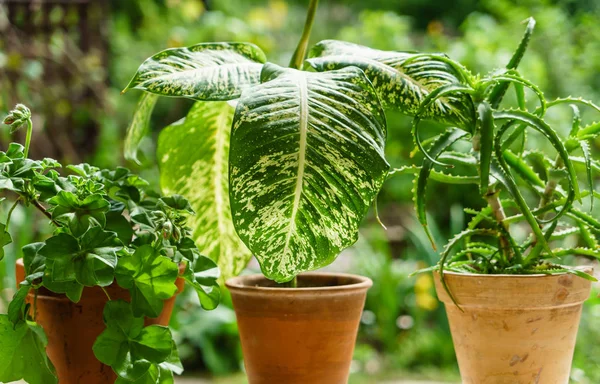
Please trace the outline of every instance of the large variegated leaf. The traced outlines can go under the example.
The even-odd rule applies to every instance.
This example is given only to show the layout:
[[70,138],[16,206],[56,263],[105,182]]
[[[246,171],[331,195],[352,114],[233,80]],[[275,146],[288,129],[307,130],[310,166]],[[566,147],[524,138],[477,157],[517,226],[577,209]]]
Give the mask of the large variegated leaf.
[[233,226],[229,201],[228,166],[229,140],[234,109],[226,102],[196,102],[185,118],[163,130],[158,138],[157,156],[160,167],[160,183],[164,194],[181,194],[188,199],[196,214],[189,218],[188,224],[193,228],[193,237],[200,251],[217,262],[221,270],[223,279],[236,275],[244,268],[251,256],[249,251],[238,237]]
[[204,43],[185,48],[175,48],[162,51],[147,59],[140,67],[126,89],[135,88],[166,96],[187,97],[202,100],[228,100],[238,98],[243,90],[249,86],[258,83],[262,65],[266,60],[264,53],[255,45],[248,43]]
[[[350,66],[355,66],[361,68],[372,82],[382,101],[387,107],[396,109],[413,117],[417,113],[422,102],[429,93],[442,86],[454,83],[464,83],[468,80],[458,71],[440,57],[403,52],[383,51],[351,43],[332,40],[320,41],[309,53],[308,64],[318,71],[333,70]],[[422,118],[430,118],[464,128],[472,126],[474,122],[474,108],[467,95],[455,95],[438,98],[427,110]]]
[[259,261],[264,275],[278,282],[288,281],[301,272],[317,269],[332,262],[341,250],[355,242],[357,238],[359,225],[386,177],[389,167],[384,156],[386,129],[384,113],[374,90],[362,71],[355,67],[322,73],[306,72],[265,64],[261,76],[262,84],[243,93],[236,110],[233,126],[229,166],[230,193],[234,225],[239,235]]

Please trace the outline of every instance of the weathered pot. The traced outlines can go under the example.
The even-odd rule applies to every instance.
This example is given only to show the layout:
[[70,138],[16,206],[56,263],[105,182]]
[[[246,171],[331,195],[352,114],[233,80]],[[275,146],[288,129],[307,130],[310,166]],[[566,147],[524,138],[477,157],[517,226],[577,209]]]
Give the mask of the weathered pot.
[[238,324],[247,375],[250,384],[271,384],[275,383],[296,384],[346,384],[361,316],[367,291],[372,284],[371,280],[365,277],[343,274],[308,273],[298,276],[298,288],[280,288],[260,275],[241,276],[227,280],[226,285],[231,293]]
[[439,298],[445,305],[449,321],[463,384],[568,384],[570,371],[583,302],[590,296],[591,281],[569,274],[547,275],[482,275],[445,272],[444,276],[450,290],[462,309],[456,306],[442,286],[439,273],[435,273],[436,292]]
[[[38,289],[35,320],[43,327],[48,339],[47,354],[55,367],[60,384],[101,384],[114,383],[117,377],[111,368],[101,363],[95,358],[92,347],[96,339],[105,328],[102,314],[108,299],[100,287],[85,287],[79,303],[74,303],[64,295],[54,293],[44,288]],[[175,296],[165,301],[164,308],[158,318],[146,318],[146,325],[156,324],[168,327],[175,301]],[[128,301],[130,300],[129,292],[115,284],[105,288],[112,300],[122,299]],[[17,283],[25,280],[25,271],[22,259],[18,259],[16,266]],[[183,290],[184,280],[179,277],[176,282],[178,293]],[[30,291],[27,300],[33,310],[34,293]]]

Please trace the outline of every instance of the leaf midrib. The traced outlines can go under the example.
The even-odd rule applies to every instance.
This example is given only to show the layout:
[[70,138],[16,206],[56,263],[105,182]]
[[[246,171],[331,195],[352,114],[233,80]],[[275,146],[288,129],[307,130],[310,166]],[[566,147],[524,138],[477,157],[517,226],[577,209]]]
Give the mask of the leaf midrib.
[[305,76],[298,76],[297,81],[300,102],[299,105],[299,130],[300,136],[298,154],[298,168],[294,198],[291,215],[285,242],[284,248],[282,253],[284,257],[288,254],[291,237],[296,228],[295,222],[297,213],[299,209],[300,200],[302,193],[303,180],[306,157],[306,148],[308,124],[308,97],[307,80]]

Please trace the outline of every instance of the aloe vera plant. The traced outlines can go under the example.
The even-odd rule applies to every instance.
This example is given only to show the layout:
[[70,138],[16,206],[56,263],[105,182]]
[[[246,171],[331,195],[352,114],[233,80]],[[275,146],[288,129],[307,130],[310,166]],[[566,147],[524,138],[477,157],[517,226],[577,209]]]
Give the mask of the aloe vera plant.
[[[424,158],[422,164],[392,170],[391,174],[415,174],[414,199],[417,217],[436,248],[428,230],[425,203],[426,189],[430,178],[450,185],[475,184],[486,206],[482,210],[466,209],[473,217],[465,230],[451,239],[443,249],[439,264],[425,270],[437,270],[443,275],[444,270],[489,274],[533,274],[572,273],[588,279],[595,279],[575,268],[559,265],[556,259],[566,255],[580,255],[600,257],[597,236],[600,232],[600,222],[582,208],[581,202],[589,200],[592,207],[595,194],[592,173],[600,165],[592,157],[589,141],[595,139],[600,132],[598,121],[582,127],[579,106],[600,112],[600,107],[587,100],[570,97],[548,101],[537,86],[523,77],[517,70],[535,27],[535,19],[527,19],[526,33],[508,65],[487,75],[474,75],[460,64],[442,55],[389,53],[349,45],[345,43],[328,41],[318,44],[308,62],[315,69],[324,70],[356,66],[364,69],[384,101],[414,116],[412,132],[416,146]],[[405,87],[418,85],[403,80],[410,70],[421,70],[420,83],[435,82],[441,85],[421,98],[398,106],[394,104],[400,97],[391,98],[390,90],[401,90]],[[570,104],[574,113],[566,135],[560,133],[561,129],[548,123],[545,115],[549,109]],[[420,123],[424,119],[433,119],[448,127],[439,134],[422,141]],[[553,157],[528,145],[529,131],[535,131],[548,141],[555,153]],[[513,109],[503,107],[503,98],[510,86],[514,90],[518,106]],[[564,249],[556,246],[563,238],[579,234],[579,243],[575,248]],[[581,188],[577,169],[584,169],[589,189]],[[526,89],[536,99],[536,108],[526,108]],[[522,221],[531,229],[525,239],[518,239],[523,228]],[[429,68],[417,63],[427,59],[440,61]]]

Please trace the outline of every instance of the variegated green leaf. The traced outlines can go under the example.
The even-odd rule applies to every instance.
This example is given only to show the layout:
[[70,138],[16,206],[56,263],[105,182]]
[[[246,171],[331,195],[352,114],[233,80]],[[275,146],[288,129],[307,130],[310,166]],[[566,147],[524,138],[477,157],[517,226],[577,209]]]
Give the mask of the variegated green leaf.
[[266,60],[264,53],[255,45],[248,43],[204,43],[185,48],[175,48],[164,50],[147,59],[139,68],[137,72],[125,90],[134,88],[166,96],[188,97],[200,100],[228,100],[238,98],[244,89],[259,82],[259,78],[262,65]]
[[269,278],[279,282],[288,281],[301,272],[317,269],[331,263],[341,250],[355,242],[358,236],[358,227],[386,177],[389,167],[384,156],[386,129],[384,112],[369,81],[359,68],[348,68],[324,73],[304,72],[266,64],[261,75],[262,84],[244,92],[237,106],[232,132],[229,170],[231,202],[234,224],[239,235],[260,262],[263,273]]
[[180,194],[187,198],[196,213],[188,219],[188,223],[193,230],[192,236],[201,252],[217,262],[222,273],[222,279],[236,275],[245,267],[251,256],[249,251],[238,237],[233,226],[229,201],[228,164],[230,133],[234,109],[226,102],[196,102],[185,118],[164,129],[158,137],[157,156],[160,168],[160,182],[164,195]]
[[158,98],[158,96],[150,93],[144,93],[138,103],[136,111],[130,124],[128,127],[124,143],[124,154],[126,159],[133,161],[139,164],[140,163],[137,157],[138,148],[140,143],[149,130],[149,126],[150,118]]
[[[454,66],[449,64],[450,60],[440,55],[425,55],[403,52],[382,51],[350,43],[332,40],[320,41],[309,53],[308,64],[318,71],[332,70],[352,66],[360,67],[372,82],[382,101],[388,107],[397,109],[408,115],[413,116],[417,113],[422,102],[429,93],[442,86],[454,83],[468,83],[470,75],[462,73]],[[468,95],[461,94],[442,97],[433,102],[421,117],[434,119],[464,128],[472,126],[474,119],[474,111],[473,106]]]

